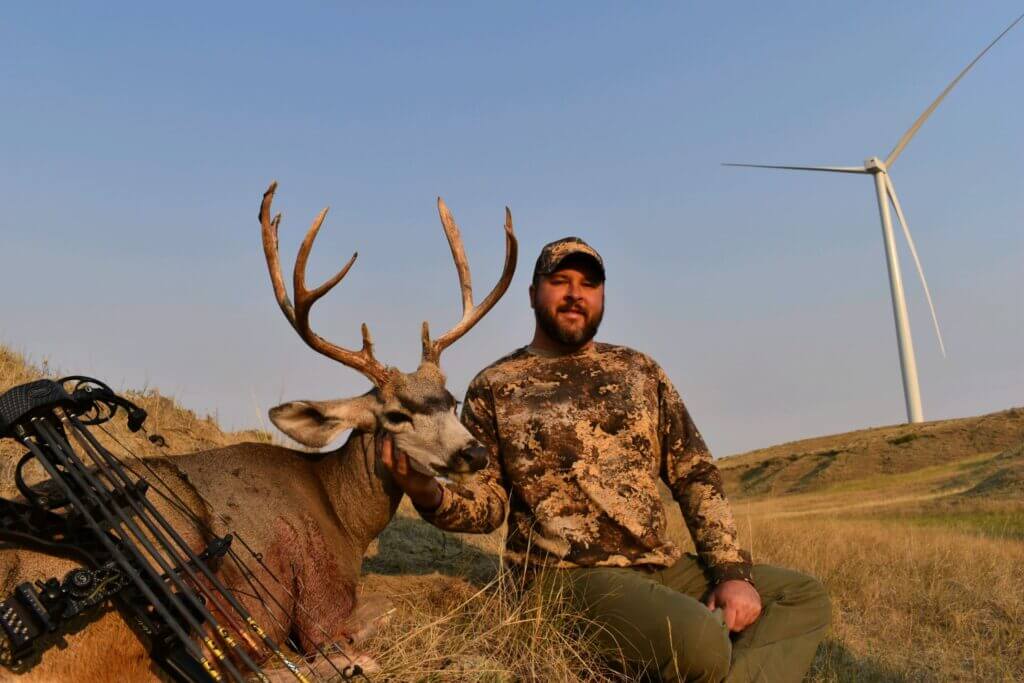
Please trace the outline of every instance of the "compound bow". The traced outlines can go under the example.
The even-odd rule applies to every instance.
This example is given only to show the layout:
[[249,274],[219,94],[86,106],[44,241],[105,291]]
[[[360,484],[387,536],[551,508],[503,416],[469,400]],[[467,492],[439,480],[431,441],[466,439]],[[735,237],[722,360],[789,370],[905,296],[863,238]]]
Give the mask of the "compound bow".
[[[200,525],[210,542],[196,553],[146,496],[152,485],[100,443],[88,428],[108,422],[122,408],[130,431],[141,429],[147,412],[97,380],[75,375],[57,381],[43,379],[18,386],[0,395],[0,438],[13,438],[28,450],[15,469],[15,483],[24,501],[0,498],[0,539],[85,564],[62,577],[21,583],[0,605],[0,665],[22,672],[37,664],[44,651],[97,616],[112,601],[141,640],[157,668],[172,680],[187,683],[218,681],[269,680],[259,663],[267,654],[278,659],[297,681],[319,678],[307,661],[305,670],[290,660],[216,575],[210,565],[231,556],[255,591],[260,580],[232,549],[233,535],[216,536],[201,520],[157,487],[151,487]],[[25,482],[24,467],[33,460],[43,467],[47,477],[31,486]],[[343,680],[361,674],[357,666],[341,670],[330,664]],[[240,539],[246,549],[264,569],[261,556]],[[318,654],[331,661],[319,647]]]

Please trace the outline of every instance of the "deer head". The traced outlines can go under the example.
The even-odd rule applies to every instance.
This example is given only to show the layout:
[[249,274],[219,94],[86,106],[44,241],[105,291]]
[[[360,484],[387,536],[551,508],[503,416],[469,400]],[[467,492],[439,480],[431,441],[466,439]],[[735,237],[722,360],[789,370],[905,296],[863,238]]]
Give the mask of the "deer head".
[[506,248],[504,268],[498,283],[479,305],[474,305],[470,272],[459,229],[443,200],[438,198],[439,215],[458,271],[464,316],[453,328],[433,341],[426,321],[422,327],[422,357],[419,367],[410,374],[380,363],[373,355],[373,343],[366,323],[362,324],[362,346],[358,351],[342,348],[320,337],[310,327],[309,315],[312,305],[343,279],[358,257],[356,252],[336,275],[312,290],[306,287],[305,268],[314,241],[328,212],[326,208],[315,218],[300,247],[293,271],[294,305],[287,295],[280,267],[278,235],[280,213],[270,219],[270,208],[277,185],[272,183],[264,195],[259,214],[266,258],[275,296],[285,316],[302,339],[316,351],[364,374],[375,387],[359,397],[328,401],[292,401],[270,409],[270,421],[295,440],[310,447],[322,447],[348,429],[369,432],[383,431],[392,434],[397,447],[409,454],[411,466],[430,475],[478,470],[486,464],[486,451],[461,423],[456,413],[457,402],[445,385],[446,379],[440,367],[441,352],[469,331],[497,302],[510,285],[517,259],[517,245],[510,212],[506,206],[505,236]]

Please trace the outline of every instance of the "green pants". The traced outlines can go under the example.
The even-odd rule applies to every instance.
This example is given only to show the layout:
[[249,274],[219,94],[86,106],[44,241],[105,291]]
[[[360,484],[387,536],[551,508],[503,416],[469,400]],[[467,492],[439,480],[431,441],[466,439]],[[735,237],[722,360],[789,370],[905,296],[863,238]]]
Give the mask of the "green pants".
[[536,580],[542,592],[564,590],[594,630],[596,641],[610,658],[622,658],[656,680],[671,681],[711,681],[780,683],[800,681],[810,666],[817,647],[826,634],[830,619],[830,602],[821,584],[807,575],[765,565],[754,565],[753,579],[762,599],[763,611],[758,620],[742,632],[730,635],[719,610],[712,612],[701,602],[710,586],[694,555],[686,555],[670,568],[652,571],[628,568],[592,568],[543,571]]

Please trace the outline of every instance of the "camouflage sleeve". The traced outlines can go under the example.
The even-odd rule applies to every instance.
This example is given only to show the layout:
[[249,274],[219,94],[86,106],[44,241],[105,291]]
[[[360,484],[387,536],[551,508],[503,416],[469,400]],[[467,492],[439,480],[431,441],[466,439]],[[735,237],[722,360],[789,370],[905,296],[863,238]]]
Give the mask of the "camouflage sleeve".
[[472,435],[488,449],[488,465],[460,482],[449,482],[444,485],[442,499],[438,508],[431,512],[418,511],[425,520],[444,530],[474,533],[489,533],[504,524],[508,498],[502,482],[501,466],[498,457],[498,444],[494,411],[490,389],[484,378],[478,375],[469,386],[463,405],[462,421]]
[[720,474],[704,441],[676,390],[663,371],[659,370],[659,398],[662,468],[662,476],[680,505],[683,516],[694,542],[699,557],[713,584],[732,579],[751,580],[751,556],[739,546],[735,521],[724,492]]

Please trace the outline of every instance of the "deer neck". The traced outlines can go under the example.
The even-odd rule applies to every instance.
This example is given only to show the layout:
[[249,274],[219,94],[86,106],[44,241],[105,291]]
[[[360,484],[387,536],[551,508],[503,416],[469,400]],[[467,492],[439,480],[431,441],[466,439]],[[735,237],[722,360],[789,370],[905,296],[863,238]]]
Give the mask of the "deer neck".
[[313,465],[327,499],[346,540],[350,542],[354,557],[360,561],[369,544],[382,532],[394,515],[403,494],[386,469],[376,457],[373,434],[354,430],[342,447]]

